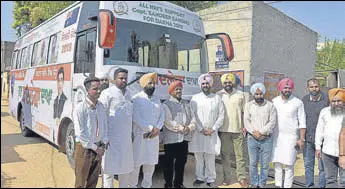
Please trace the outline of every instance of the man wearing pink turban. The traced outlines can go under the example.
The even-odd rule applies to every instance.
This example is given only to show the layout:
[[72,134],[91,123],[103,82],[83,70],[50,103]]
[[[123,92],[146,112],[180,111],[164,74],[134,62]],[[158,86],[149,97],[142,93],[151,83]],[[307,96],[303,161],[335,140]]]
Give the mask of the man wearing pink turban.
[[216,176],[215,161],[215,157],[219,150],[217,150],[217,145],[219,145],[218,130],[223,124],[224,115],[224,111],[223,104],[219,96],[210,92],[210,88],[213,83],[213,79],[211,75],[207,74],[204,74],[199,77],[199,84],[201,88],[202,92],[199,93],[193,96],[191,100],[191,107],[195,117],[196,121],[196,131],[192,134],[192,139],[189,145],[189,151],[194,153],[196,164],[196,181],[192,184],[195,186],[199,186],[206,181],[209,187],[215,187]]
[[[278,87],[281,94],[273,99],[272,101],[277,110],[278,126],[274,133],[274,138],[272,156],[272,161],[275,165],[275,185],[278,187],[282,187],[282,175],[283,165],[286,165],[285,171],[284,188],[291,188],[293,180],[294,174],[294,165],[296,160],[297,152],[300,150],[302,150],[305,139],[306,125],[306,117],[304,109],[304,105],[302,101],[296,97],[291,94],[294,88],[294,83],[292,79],[288,78],[284,78],[279,82]],[[299,136],[297,132],[297,131],[299,131]]]

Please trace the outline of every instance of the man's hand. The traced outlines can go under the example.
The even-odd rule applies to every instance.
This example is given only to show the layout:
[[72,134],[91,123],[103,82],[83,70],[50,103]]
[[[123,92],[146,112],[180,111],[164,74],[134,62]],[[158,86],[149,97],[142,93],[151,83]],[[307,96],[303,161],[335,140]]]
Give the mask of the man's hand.
[[321,159],[321,150],[316,150],[315,152],[315,156],[319,159]]
[[255,139],[260,140],[262,140],[266,137],[263,135],[258,131],[253,131],[253,134],[251,135],[253,135]]
[[207,136],[211,136],[215,131],[212,129],[204,129],[204,135]]
[[99,147],[98,146],[95,152],[97,153],[97,155],[101,157],[102,156],[103,156],[105,150],[103,149],[105,148]]
[[183,134],[184,134],[184,131],[185,127],[181,125],[179,125],[177,129],[177,132]]
[[244,137],[246,137],[247,131],[246,127],[245,129],[244,127],[242,130]]
[[150,138],[154,138],[154,137],[158,136],[158,135],[160,131],[159,129],[155,127],[155,129],[154,127],[152,131],[151,132],[152,134]]
[[299,146],[300,150],[303,150],[304,145],[304,141],[300,139],[301,140],[299,140],[295,143]]
[[188,134],[190,132],[190,128],[186,126],[185,128],[184,126],[183,133],[184,134]]
[[345,168],[345,156],[339,156],[339,161],[338,162],[339,166],[343,168],[344,170]]

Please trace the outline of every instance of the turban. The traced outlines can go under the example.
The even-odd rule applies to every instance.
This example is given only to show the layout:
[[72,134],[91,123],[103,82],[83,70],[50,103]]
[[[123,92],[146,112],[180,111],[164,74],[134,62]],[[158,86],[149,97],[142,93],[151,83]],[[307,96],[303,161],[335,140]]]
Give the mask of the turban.
[[228,80],[232,82],[232,84],[236,84],[236,76],[235,75],[231,73],[226,73],[228,74],[223,74],[221,77],[221,81],[223,85],[224,83],[224,82]]
[[293,91],[294,89],[294,81],[292,79],[288,78],[285,78],[281,80],[278,84],[278,89],[280,92],[283,91],[283,90],[285,86],[290,86]]
[[210,74],[206,73],[206,74],[201,75],[198,80],[198,83],[201,88],[201,84],[205,81],[209,83],[211,87],[213,83],[213,78]]
[[158,79],[157,81],[157,75],[154,71],[153,73],[149,73],[145,74],[140,78],[139,82],[142,88],[144,88],[147,84],[153,80],[155,81],[153,82],[157,83]]
[[169,85],[168,89],[168,93],[171,94],[179,85],[182,89],[183,87],[182,81],[178,80],[177,80],[173,82]]
[[251,93],[254,97],[254,93],[255,95],[257,88],[258,90],[259,88],[260,92],[261,90],[264,95],[266,91],[265,85],[264,87],[264,84],[260,83],[256,83],[253,85],[252,86],[250,90]]
[[329,92],[329,100],[332,101],[334,97],[339,97],[344,103],[345,101],[345,89],[341,88],[332,88],[334,89],[330,89]]

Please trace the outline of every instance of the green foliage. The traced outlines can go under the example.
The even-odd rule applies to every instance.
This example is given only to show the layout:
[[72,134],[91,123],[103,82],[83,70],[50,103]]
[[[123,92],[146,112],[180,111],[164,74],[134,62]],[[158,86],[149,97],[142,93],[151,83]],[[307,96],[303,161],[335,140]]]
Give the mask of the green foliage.
[[[322,77],[320,78],[325,78],[329,75],[329,71],[341,69],[345,69],[345,37],[342,41],[338,40],[330,41],[332,40],[325,40],[325,44],[323,48],[317,51],[316,64],[316,68],[317,76]],[[325,86],[326,82],[325,80],[320,80],[320,84],[321,86]]]
[[170,2],[180,6],[188,9],[195,12],[201,10],[217,5],[219,1],[168,1]]
[[345,37],[342,41],[336,40],[332,41],[328,40],[325,41],[325,46],[317,52],[317,59],[316,70],[319,71],[342,69],[345,69]]
[[19,37],[24,33],[37,26],[43,22],[59,12],[73,3],[75,1],[14,1],[14,6],[13,13],[14,21],[12,25],[12,28],[16,29],[16,33],[18,37]]

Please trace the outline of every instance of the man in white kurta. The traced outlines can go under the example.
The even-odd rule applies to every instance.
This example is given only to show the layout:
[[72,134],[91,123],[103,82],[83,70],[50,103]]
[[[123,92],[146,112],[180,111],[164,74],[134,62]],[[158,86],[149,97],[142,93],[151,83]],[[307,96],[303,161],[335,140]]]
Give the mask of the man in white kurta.
[[282,173],[283,165],[286,165],[285,171],[285,175],[284,188],[291,188],[293,180],[294,174],[294,166],[298,149],[303,150],[303,144],[305,136],[306,124],[306,119],[303,102],[299,99],[291,94],[294,87],[294,81],[288,78],[286,78],[279,81],[278,88],[281,94],[273,99],[273,103],[277,110],[278,126],[274,132],[274,138],[272,156],[272,160],[275,164],[275,185],[278,187],[282,187]]
[[143,170],[144,176],[141,185],[144,188],[150,188],[152,185],[152,178],[154,171],[155,165],[158,164],[159,150],[159,138],[158,134],[163,126],[165,117],[164,110],[159,98],[153,95],[155,88],[155,84],[157,81],[157,73],[149,73],[142,76],[139,82],[143,90],[134,96],[132,100],[133,102],[133,131],[134,139],[133,143],[134,153],[134,170],[131,176],[131,180],[133,183],[133,185],[137,185],[140,168],[143,165]]
[[106,89],[102,92],[99,100],[104,105],[108,115],[108,133],[110,145],[104,154],[102,163],[103,173],[103,188],[114,188],[113,179],[114,181],[114,174],[118,175],[119,187],[122,188],[132,187],[130,181],[130,173],[134,170],[132,137],[132,120],[133,106],[131,102],[131,97],[129,92],[126,88],[127,84],[127,77],[128,71],[119,67],[114,73],[114,85]]
[[218,95],[210,93],[210,88],[213,83],[213,79],[211,75],[207,74],[204,74],[199,77],[199,85],[203,91],[197,94],[192,97],[191,102],[191,107],[196,119],[196,129],[192,136],[192,139],[189,146],[189,151],[194,153],[196,164],[196,180],[193,185],[195,186],[199,186],[206,181],[208,186],[215,186],[216,177],[215,162],[216,148],[217,140],[219,143],[218,134],[218,129],[223,125],[224,115],[224,109],[223,104],[221,99]]

